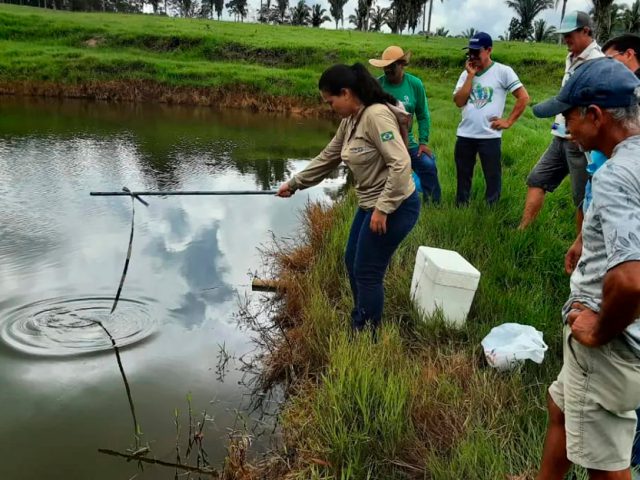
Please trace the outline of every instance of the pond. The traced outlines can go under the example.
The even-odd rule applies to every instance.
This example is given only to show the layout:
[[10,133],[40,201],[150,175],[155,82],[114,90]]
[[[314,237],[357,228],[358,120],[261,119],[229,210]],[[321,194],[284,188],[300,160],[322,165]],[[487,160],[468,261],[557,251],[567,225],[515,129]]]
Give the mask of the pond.
[[135,463],[97,453],[98,447],[122,451],[134,446],[132,421],[124,386],[109,339],[96,322],[102,322],[121,346],[121,356],[142,432],[141,443],[150,445],[154,457],[175,462],[177,409],[184,457],[189,422],[187,414],[189,396],[195,423],[206,409],[205,445],[211,464],[221,466],[229,430],[244,426],[267,434],[256,436],[253,453],[270,448],[271,421],[249,410],[251,389],[242,363],[256,354],[250,332],[237,326],[240,299],[257,297],[250,289],[250,275],[263,265],[258,248],[268,243],[272,235],[294,237],[299,229],[299,213],[309,199],[329,201],[345,180],[339,176],[288,200],[269,196],[179,197],[146,197],[148,208],[136,201],[134,241],[129,268],[121,298],[113,315],[109,313],[123,268],[131,225],[132,203],[129,197],[90,197],[89,191],[148,190],[273,190],[322,148],[336,128],[331,122],[256,115],[238,111],[217,111],[207,108],[148,105],[116,105],[82,101],[0,97],[0,400],[2,419],[0,426],[0,479],[58,479],[173,478],[173,469],[151,466],[140,472]]

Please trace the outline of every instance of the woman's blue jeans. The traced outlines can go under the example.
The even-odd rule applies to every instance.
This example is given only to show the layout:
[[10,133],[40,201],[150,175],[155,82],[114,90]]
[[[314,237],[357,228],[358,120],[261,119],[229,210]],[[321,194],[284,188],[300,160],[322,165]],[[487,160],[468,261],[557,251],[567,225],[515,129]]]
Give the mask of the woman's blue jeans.
[[418,147],[409,149],[411,160],[411,167],[418,177],[422,188],[425,202],[431,201],[435,204],[439,204],[441,199],[441,189],[438,177],[435,155],[432,157],[424,153],[420,154]]
[[383,279],[391,258],[393,254],[401,242],[409,233],[417,222],[421,204],[418,193],[414,191],[393,213],[387,216],[387,230],[385,234],[377,234],[371,231],[370,226],[372,212],[358,208],[352,224],[345,254],[345,260],[351,286],[354,302],[354,308],[352,312],[352,328],[359,331],[368,325],[375,330],[381,323],[384,299]]

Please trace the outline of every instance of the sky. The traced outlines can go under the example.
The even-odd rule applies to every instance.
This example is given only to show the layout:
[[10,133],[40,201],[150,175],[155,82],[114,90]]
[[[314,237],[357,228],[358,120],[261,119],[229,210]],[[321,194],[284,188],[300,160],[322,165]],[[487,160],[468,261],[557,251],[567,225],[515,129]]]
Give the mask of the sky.
[[[439,27],[447,28],[451,35],[456,35],[471,27],[484,31],[495,37],[502,34],[507,30],[510,20],[514,16],[514,12],[507,7],[504,0],[444,0],[440,3],[436,0],[433,7],[432,20],[432,31]],[[553,25],[558,26],[560,22],[561,4],[558,9],[551,9],[544,12],[537,18],[543,18]],[[590,0],[568,0],[567,5],[567,12],[574,10],[590,10],[592,4]],[[345,18],[354,13],[358,0],[349,0],[344,9]],[[249,19],[253,19],[260,4],[260,0],[249,0],[250,10]],[[306,0],[307,4],[320,3],[329,11],[328,0]],[[375,4],[385,8],[390,4],[390,0],[375,0]],[[333,22],[326,22],[322,28],[334,28]],[[224,19],[231,19],[225,9]],[[291,7],[298,0],[290,0]],[[627,0],[619,3],[628,4],[632,3]],[[421,20],[418,27],[421,31]],[[345,20],[345,29],[348,24]]]

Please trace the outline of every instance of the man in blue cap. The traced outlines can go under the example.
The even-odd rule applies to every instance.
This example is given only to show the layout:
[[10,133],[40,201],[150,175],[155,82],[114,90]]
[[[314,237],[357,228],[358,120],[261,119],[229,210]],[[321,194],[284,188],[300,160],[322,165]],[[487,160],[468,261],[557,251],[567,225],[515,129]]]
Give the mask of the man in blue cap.
[[[577,208],[578,223],[581,219],[581,213],[580,206],[584,198],[585,186],[588,180],[586,155],[575,146],[566,130],[563,117],[559,114],[555,119],[551,131],[553,138],[552,142],[532,170],[527,179],[527,195],[519,229],[526,229],[537,217],[543,206],[546,193],[553,192],[568,175],[570,176],[574,204]],[[572,11],[565,16],[560,27],[556,32],[562,35],[569,51],[565,65],[565,74],[562,81],[563,86],[581,64],[588,60],[602,57],[603,53],[593,38],[593,29],[589,15],[580,11]]]
[[[511,127],[523,113],[529,101],[528,93],[512,68],[491,60],[492,39],[487,33],[479,32],[470,38],[468,48],[468,60],[454,90],[453,98],[456,105],[462,109],[462,120],[457,129],[457,139],[454,152],[457,174],[457,188],[456,203],[461,206],[469,203],[473,173],[477,155],[479,155],[486,183],[486,201],[491,205],[499,200],[501,192],[501,143],[502,131]],[[512,93],[517,100],[509,118],[502,118],[506,99],[508,93]]]
[[622,64],[609,57],[585,62],[564,85],[557,97],[534,107],[534,114],[540,118],[562,114],[573,140],[583,150],[600,150],[608,159],[593,177],[593,200],[582,225],[583,251],[571,278],[571,294],[563,309],[564,326],[563,365],[557,379],[549,388],[549,423],[538,480],[563,479],[572,463],[585,467],[591,479],[631,480],[630,459],[636,424],[635,410],[640,404],[640,105],[640,81]]

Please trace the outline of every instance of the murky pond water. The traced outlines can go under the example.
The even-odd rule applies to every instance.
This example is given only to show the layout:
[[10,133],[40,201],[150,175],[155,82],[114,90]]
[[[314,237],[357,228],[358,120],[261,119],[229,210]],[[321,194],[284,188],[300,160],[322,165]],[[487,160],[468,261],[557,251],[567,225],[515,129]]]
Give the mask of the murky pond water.
[[[237,326],[238,299],[250,294],[250,274],[262,265],[257,248],[275,235],[295,236],[299,211],[309,198],[327,200],[343,181],[336,179],[287,200],[266,196],[186,197],[146,197],[150,207],[135,203],[135,238],[128,273],[117,311],[110,313],[127,249],[132,205],[128,197],[89,197],[89,191],[130,189],[135,190],[272,190],[325,144],[335,127],[328,122],[253,115],[238,111],[217,112],[206,108],[116,105],[77,101],[28,100],[0,97],[0,409],[0,479],[108,479],[173,478],[174,471],[152,466],[139,473],[135,464],[97,453],[98,447],[122,451],[133,445],[133,428],[127,399],[110,340],[97,322],[101,322],[118,342],[145,443],[149,443],[156,458],[175,462],[176,433],[175,414],[178,408],[184,456],[187,429],[187,395],[197,418],[206,410],[205,447],[214,466],[222,462],[228,429],[264,425],[259,413],[247,410],[250,399],[241,359],[252,356],[251,334]],[[270,440],[268,435],[256,437],[255,452],[268,447]],[[220,361],[230,357],[221,376]]]

